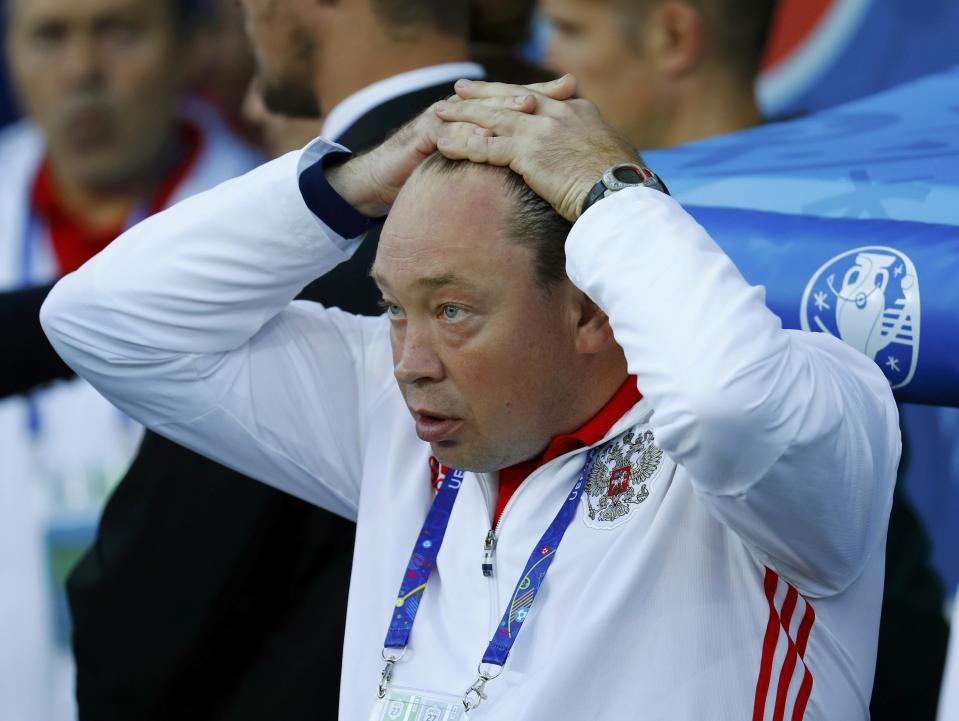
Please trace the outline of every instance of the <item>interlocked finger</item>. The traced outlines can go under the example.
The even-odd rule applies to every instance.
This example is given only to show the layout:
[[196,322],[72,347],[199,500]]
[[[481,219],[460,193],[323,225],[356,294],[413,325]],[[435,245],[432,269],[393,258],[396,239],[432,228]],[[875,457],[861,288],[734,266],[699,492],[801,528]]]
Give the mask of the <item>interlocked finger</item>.
[[506,167],[510,165],[514,158],[513,147],[514,139],[506,137],[486,137],[475,134],[466,135],[459,133],[447,132],[445,128],[438,141],[438,148],[443,155],[452,160],[468,160],[472,162]]
[[571,75],[566,75],[558,79],[544,83],[531,84],[527,86],[493,82],[462,80],[458,81],[455,86],[457,95],[464,99],[481,99],[485,98],[518,96],[530,92],[553,100],[562,101],[573,97],[576,90],[576,79]]
[[511,107],[500,106],[495,108],[484,101],[465,101],[457,103],[439,103],[435,109],[438,116],[448,122],[466,122],[492,131],[498,135],[513,135],[524,120],[528,121],[532,119],[528,112],[516,111],[529,105],[531,101],[527,92],[520,102],[514,101]]

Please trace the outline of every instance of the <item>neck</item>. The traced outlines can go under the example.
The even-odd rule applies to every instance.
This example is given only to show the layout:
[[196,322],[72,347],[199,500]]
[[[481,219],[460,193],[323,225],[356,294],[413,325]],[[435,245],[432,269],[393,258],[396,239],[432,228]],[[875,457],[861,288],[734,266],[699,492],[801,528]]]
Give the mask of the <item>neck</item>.
[[[355,26],[347,33],[334,26],[319,47],[315,86],[316,94],[324,114],[354,93],[373,83],[407,71],[435,65],[468,60],[468,48],[464,39],[438,33],[425,33],[411,40],[398,40],[390,36],[374,22],[366,22],[360,33]],[[355,41],[357,37],[364,37],[362,44]]]
[[761,116],[751,84],[743,84],[725,77],[706,76],[688,80],[677,89],[677,95],[669,117],[646,147],[668,148],[738,131],[761,123]]
[[606,405],[627,379],[628,373],[625,356],[617,346],[615,352],[595,357],[578,382],[574,382],[570,385],[578,391],[573,399],[565,398],[564,407],[566,414],[562,427],[557,429],[553,436],[571,432],[581,427],[595,416]]

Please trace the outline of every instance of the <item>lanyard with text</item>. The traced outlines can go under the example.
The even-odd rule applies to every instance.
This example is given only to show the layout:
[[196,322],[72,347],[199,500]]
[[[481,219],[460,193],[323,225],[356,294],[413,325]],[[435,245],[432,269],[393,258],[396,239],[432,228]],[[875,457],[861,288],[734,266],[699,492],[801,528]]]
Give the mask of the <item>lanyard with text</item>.
[[[533,550],[513,593],[510,603],[487,648],[478,669],[479,677],[464,694],[463,703],[467,712],[478,706],[486,696],[485,685],[500,674],[563,538],[574,517],[581,493],[600,449],[594,448],[588,451],[583,469],[556,516]],[[422,596],[437,558],[464,475],[462,471],[450,470],[431,506],[419,535],[402,581],[384,645],[383,656],[385,663],[378,692],[379,699],[385,696],[390,684],[394,665],[399,661],[406,649]],[[499,667],[491,672],[488,667]]]

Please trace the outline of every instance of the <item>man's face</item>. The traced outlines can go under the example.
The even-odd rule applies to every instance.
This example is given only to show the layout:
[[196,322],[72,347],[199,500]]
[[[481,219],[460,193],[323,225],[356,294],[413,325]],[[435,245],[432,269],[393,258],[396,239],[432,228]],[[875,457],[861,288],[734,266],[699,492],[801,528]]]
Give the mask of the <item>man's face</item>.
[[644,55],[643,32],[638,20],[629,26],[610,0],[539,0],[540,8],[550,23],[549,43],[547,49],[546,64],[557,72],[574,74],[579,82],[578,91],[581,96],[595,103],[606,120],[638,147],[646,147],[647,128],[654,120],[658,104],[662,102],[660,83]]
[[383,294],[390,322],[395,378],[413,416],[419,437],[430,442],[435,456],[450,467],[490,472],[536,456],[560,432],[569,431],[569,394],[577,392],[570,371],[575,367],[574,322],[571,318],[573,287],[569,282],[559,283],[549,294],[534,281],[531,251],[507,236],[503,221],[514,208],[504,193],[502,176],[493,170],[476,168],[451,176],[417,175],[403,190],[392,209],[381,236],[373,274]]
[[68,170],[78,181],[94,186],[114,186],[139,179],[137,175],[152,167],[161,146],[168,140],[180,81],[182,49],[168,2],[155,0],[7,0],[10,17],[8,48],[11,73],[23,110],[43,131],[55,166]]
[[321,114],[314,87],[316,42],[310,28],[315,19],[310,11],[309,3],[304,0],[239,0],[244,12],[247,33],[253,46],[257,69],[257,84],[268,110],[292,117],[316,117]]

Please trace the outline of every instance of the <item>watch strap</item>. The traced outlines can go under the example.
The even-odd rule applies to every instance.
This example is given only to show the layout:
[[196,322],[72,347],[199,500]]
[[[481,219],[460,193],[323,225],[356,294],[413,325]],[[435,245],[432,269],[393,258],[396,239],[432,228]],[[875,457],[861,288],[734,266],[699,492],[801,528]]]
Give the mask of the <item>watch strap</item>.
[[[644,165],[629,163],[621,163],[613,166],[605,172],[603,176],[590,190],[583,204],[581,214],[586,212],[590,207],[603,198],[613,193],[628,187],[649,187],[669,195],[668,188],[656,174]],[[624,180],[617,177],[617,171],[622,175],[624,171],[633,173],[636,180]]]

